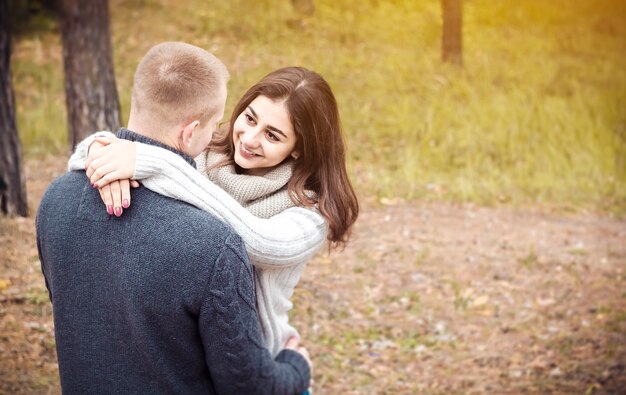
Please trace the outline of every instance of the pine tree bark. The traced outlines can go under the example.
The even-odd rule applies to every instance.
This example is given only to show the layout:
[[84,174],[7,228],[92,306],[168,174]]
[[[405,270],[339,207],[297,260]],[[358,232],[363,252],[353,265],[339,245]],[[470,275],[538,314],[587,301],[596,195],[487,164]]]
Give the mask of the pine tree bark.
[[11,38],[8,26],[8,16],[7,3],[2,0],[0,4],[0,212],[10,216],[28,216],[28,209],[24,174],[21,167],[21,147],[18,135],[15,114],[15,104],[10,63],[11,51]]
[[65,80],[66,105],[68,116],[69,142],[72,148],[86,136],[97,130],[117,130],[120,126],[120,108],[115,79],[110,36],[108,0],[92,0],[88,1],[72,0],[59,0]]
[[442,57],[443,61],[458,65],[462,65],[462,0],[442,0],[443,23],[442,46]]

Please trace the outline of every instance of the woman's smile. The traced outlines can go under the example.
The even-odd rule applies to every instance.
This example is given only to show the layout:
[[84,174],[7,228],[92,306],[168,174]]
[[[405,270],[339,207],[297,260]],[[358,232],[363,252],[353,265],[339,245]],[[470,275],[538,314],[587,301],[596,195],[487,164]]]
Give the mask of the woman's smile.
[[239,148],[240,152],[242,156],[248,159],[253,159],[253,158],[261,156],[261,155],[258,154],[249,149],[240,141]]

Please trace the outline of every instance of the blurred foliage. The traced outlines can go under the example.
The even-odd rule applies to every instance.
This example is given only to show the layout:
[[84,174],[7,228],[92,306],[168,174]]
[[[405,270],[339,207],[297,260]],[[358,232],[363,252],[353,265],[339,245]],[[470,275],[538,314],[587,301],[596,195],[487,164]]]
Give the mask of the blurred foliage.
[[[316,0],[313,14],[301,13],[287,0],[209,2],[198,0],[111,0],[112,31],[117,82],[123,110],[127,115],[134,68],[147,48],[163,40],[181,40],[205,47],[224,60],[232,74],[227,110],[231,109],[244,90],[274,68],[297,64],[319,71],[331,83],[338,100],[349,150],[349,169],[360,194],[387,197],[472,201],[487,204],[536,202],[575,209],[590,208],[626,213],[626,68],[626,3],[609,0],[508,0],[466,0],[464,8],[464,68],[457,68],[440,62],[441,11],[439,1],[375,0],[356,2],[345,0]],[[13,68],[17,95],[18,123],[26,155],[39,155],[43,150],[56,154],[65,151],[66,130],[59,39],[54,30],[23,37],[17,42]]]

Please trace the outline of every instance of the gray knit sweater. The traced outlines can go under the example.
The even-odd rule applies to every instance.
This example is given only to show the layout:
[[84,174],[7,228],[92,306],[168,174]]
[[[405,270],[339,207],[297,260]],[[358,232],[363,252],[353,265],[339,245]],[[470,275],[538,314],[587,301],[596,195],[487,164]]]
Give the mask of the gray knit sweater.
[[234,164],[221,165],[228,156],[207,150],[195,158],[198,171],[229,194],[233,198],[255,216],[262,218],[269,218],[282,212],[287,209],[295,206],[287,191],[287,185],[292,176],[292,161],[285,162],[271,169],[262,177],[243,174],[238,174]]
[[[61,384],[66,394],[111,394],[180,393],[236,394],[240,393],[299,394],[307,388],[310,372],[305,360],[296,352],[284,349],[274,360],[264,347],[255,309],[253,275],[239,236],[215,217],[185,203],[158,194],[143,187],[133,190],[133,205],[119,218],[105,214],[97,191],[92,189],[83,171],[68,172],[53,182],[42,199],[36,221],[38,251],[53,307]],[[193,160],[174,154],[189,165]],[[127,130],[121,137],[134,138]]]
[[[178,156],[157,147],[137,143],[135,178],[140,180],[144,186],[163,195],[182,200],[213,214],[228,223],[242,237],[251,260],[255,267],[257,299],[258,308],[266,345],[275,356],[282,349],[288,337],[298,333],[288,323],[288,311],[292,308],[291,297],[308,260],[317,252],[326,241],[327,227],[325,220],[316,210],[299,207],[285,208],[293,205],[284,187],[291,176],[290,166],[280,166],[263,177],[239,175],[227,167],[207,173],[207,164],[215,163],[219,158],[204,153],[197,157],[198,171],[192,167]],[[70,169],[84,169],[89,145],[94,141],[92,135],[78,145],[69,163]],[[220,183],[228,192],[211,181],[209,177]]]

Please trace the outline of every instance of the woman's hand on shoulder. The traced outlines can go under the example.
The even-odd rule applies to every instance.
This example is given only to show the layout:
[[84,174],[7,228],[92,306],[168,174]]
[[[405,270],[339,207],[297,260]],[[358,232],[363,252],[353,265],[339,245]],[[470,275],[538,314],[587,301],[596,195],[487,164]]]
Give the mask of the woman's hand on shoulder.
[[130,184],[129,180],[119,180],[108,184],[101,188],[98,188],[100,196],[106,208],[107,214],[119,217],[122,215],[124,208],[128,208],[130,205]]
[[90,147],[86,164],[85,169],[92,186],[100,188],[105,186],[114,181],[132,178],[134,173],[136,157],[136,148],[135,143],[127,140],[119,139],[113,136],[105,136],[103,137],[97,137]]
[[[134,171],[136,152],[134,142],[120,139],[114,136],[98,136],[90,146],[87,161],[85,166],[87,175],[93,187],[98,189],[101,198],[109,215],[121,216],[124,209],[129,207],[131,202],[130,187],[137,188],[140,184],[135,180],[129,180]],[[130,175],[126,176],[130,171]]]

